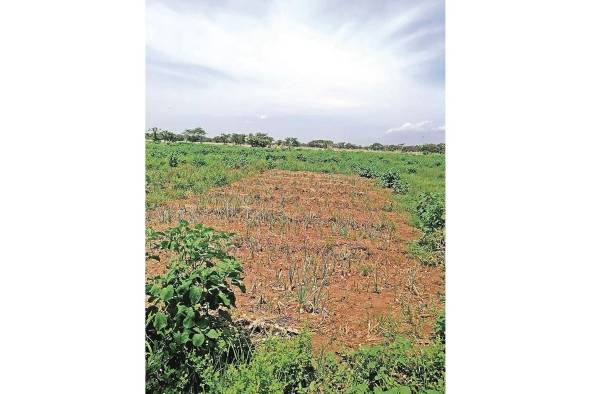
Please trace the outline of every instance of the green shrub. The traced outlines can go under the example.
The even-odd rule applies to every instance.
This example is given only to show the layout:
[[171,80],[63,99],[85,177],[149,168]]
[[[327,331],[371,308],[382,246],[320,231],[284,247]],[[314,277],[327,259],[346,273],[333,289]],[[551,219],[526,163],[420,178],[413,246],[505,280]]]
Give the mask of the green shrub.
[[444,344],[445,344],[445,312],[443,309],[439,315],[435,324],[432,335],[432,339],[437,340],[438,340]]
[[360,176],[366,178],[376,178],[378,175],[376,170],[372,168],[368,167],[358,166],[354,166],[353,170]]
[[179,163],[179,160],[177,155],[176,154],[172,154],[169,158],[169,166],[172,167],[177,167]]
[[152,393],[197,392],[206,385],[204,378],[212,364],[226,363],[241,356],[247,343],[239,331],[232,323],[229,311],[235,304],[234,286],[244,291],[242,266],[236,259],[225,252],[231,238],[229,234],[219,233],[202,225],[190,227],[186,221],[181,221],[178,226],[159,233],[148,228],[147,235],[150,250],[169,250],[174,256],[166,273],[149,279],[146,284],[147,303],[146,316],[146,391]]
[[217,173],[219,174],[214,174],[212,177],[212,184],[216,187],[220,187],[225,185],[229,183],[229,180],[227,175],[223,173]]
[[222,159],[223,161],[229,168],[236,169],[244,168],[248,166],[249,162],[246,156],[241,155],[236,157],[230,156],[226,156]]
[[444,196],[440,193],[431,193],[424,193],[420,195],[416,208],[419,221],[419,225],[423,231],[430,233],[445,226],[445,205]]
[[201,167],[206,165],[207,164],[205,160],[196,158],[192,160],[192,165],[196,167]]
[[304,162],[308,160],[308,159],[305,155],[301,154],[298,154],[297,153],[296,158],[298,161],[302,161]]
[[402,180],[399,172],[397,171],[391,170],[381,175],[380,179],[383,186],[389,188],[393,189],[397,193],[402,194],[406,194],[408,191],[408,184]]

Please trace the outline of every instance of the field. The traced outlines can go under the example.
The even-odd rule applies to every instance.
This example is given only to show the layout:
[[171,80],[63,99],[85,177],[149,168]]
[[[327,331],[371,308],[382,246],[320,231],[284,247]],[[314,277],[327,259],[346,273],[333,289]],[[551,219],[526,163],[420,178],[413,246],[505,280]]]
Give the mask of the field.
[[[360,355],[367,351],[382,355],[402,340],[409,340],[408,350],[396,350],[394,359],[403,353],[416,362],[406,351],[419,355],[435,346],[433,333],[441,322],[444,305],[444,223],[439,210],[443,203],[445,162],[444,155],[300,148],[258,148],[216,144],[148,142],[146,146],[146,225],[161,235],[184,220],[189,228],[202,224],[215,230],[234,234],[227,253],[242,264],[244,292],[236,292],[229,319],[246,327],[257,344],[265,333],[308,338],[313,351],[317,385],[322,379],[318,361],[327,353]],[[372,382],[372,376],[363,379],[351,372],[353,380],[367,381],[367,390],[403,384],[398,392],[420,392],[430,389],[442,389],[442,369],[433,382],[423,376],[416,383],[408,370],[392,381]],[[147,280],[165,276],[170,267],[171,253],[151,246],[147,250],[159,258],[146,261]],[[231,367],[220,379],[232,380],[232,373],[255,365],[257,356],[268,344],[255,347],[251,361]],[[328,389],[332,383],[326,381],[319,392],[351,392],[346,383],[342,391]],[[285,346],[297,339],[284,339],[277,347]],[[239,382],[250,370],[234,376]],[[297,392],[284,387],[280,392]],[[211,380],[207,390],[215,391]],[[166,249],[174,249],[168,241]],[[386,365],[393,360],[381,360]]]

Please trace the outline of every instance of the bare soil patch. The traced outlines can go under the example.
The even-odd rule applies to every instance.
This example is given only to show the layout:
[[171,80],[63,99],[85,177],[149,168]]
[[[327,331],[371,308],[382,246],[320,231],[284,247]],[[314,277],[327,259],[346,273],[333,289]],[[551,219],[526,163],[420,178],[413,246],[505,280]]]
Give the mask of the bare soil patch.
[[[396,330],[426,341],[442,302],[444,290],[443,270],[439,267],[426,267],[406,255],[408,242],[419,237],[419,231],[408,225],[405,215],[385,210],[390,204],[390,190],[379,188],[370,180],[342,175],[283,171],[268,171],[257,177],[245,179],[202,195],[170,203],[147,212],[147,225],[157,229],[169,227],[184,219],[191,223],[203,223],[218,230],[236,233],[237,247],[232,251],[244,265],[246,293],[237,292],[237,317],[298,329],[308,327],[312,332],[315,347],[339,350],[382,341],[384,332]],[[150,261],[146,263],[147,276],[153,275],[165,269],[164,263]]]

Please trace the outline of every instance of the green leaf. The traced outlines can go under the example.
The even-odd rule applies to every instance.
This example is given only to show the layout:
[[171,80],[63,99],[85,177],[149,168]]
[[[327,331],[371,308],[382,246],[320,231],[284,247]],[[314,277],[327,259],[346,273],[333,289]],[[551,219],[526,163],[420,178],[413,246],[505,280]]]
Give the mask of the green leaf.
[[174,294],[174,287],[171,285],[168,286],[164,288],[163,288],[160,294],[160,298],[165,302],[171,299]]
[[195,347],[200,347],[205,341],[205,337],[201,332],[194,334],[192,338],[192,342]]
[[187,290],[192,283],[191,280],[184,280],[181,285],[177,288],[177,293],[181,293]]
[[187,309],[186,312],[186,316],[183,321],[183,326],[186,328],[190,328],[194,326],[195,325],[194,320],[195,313],[194,313],[193,309]]
[[221,334],[220,332],[214,329],[210,329],[206,334],[208,338],[214,339],[218,338]]
[[173,338],[176,343],[179,344],[183,344],[189,341],[189,333],[185,331],[183,332],[176,332],[173,334]]
[[203,288],[194,286],[190,288],[189,293],[191,304],[195,304],[200,301],[203,292]]
[[219,295],[220,298],[224,304],[226,306],[230,307],[231,305],[231,301],[228,297],[227,295],[222,292],[220,292]]
[[159,312],[158,311],[155,315],[154,320],[154,327],[155,327],[157,331],[160,331],[167,326],[167,318],[163,313]]

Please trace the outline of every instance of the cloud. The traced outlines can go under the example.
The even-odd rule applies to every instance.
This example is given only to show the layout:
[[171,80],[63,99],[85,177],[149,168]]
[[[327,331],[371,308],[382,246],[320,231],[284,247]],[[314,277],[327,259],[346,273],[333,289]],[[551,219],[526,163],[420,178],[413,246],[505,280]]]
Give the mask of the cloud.
[[387,134],[395,132],[417,132],[438,131],[444,131],[446,127],[442,125],[440,126],[435,126],[433,122],[429,120],[425,121],[421,121],[415,123],[407,122],[398,127],[388,129],[386,132]]
[[[178,0],[148,0],[146,4],[146,51],[147,55],[146,124],[173,129],[202,126],[212,134],[240,128],[244,119],[260,113],[258,118],[265,121],[265,131],[277,137],[285,137],[289,132],[308,133],[315,138],[343,138],[353,142],[367,142],[383,136],[383,130],[394,124],[401,124],[408,119],[432,119],[439,124],[444,123],[444,89],[441,83],[444,73],[444,19],[443,2],[439,0],[410,0],[365,2],[311,1],[273,1],[252,3],[229,0],[190,2]],[[174,111],[165,111],[167,102],[173,104]]]

